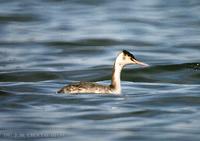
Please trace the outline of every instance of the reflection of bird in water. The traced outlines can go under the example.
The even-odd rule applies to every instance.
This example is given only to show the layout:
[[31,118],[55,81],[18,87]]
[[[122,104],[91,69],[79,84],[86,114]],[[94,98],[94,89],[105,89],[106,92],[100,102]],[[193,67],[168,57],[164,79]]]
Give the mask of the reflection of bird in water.
[[98,83],[88,82],[81,82],[72,84],[65,86],[58,91],[58,93],[91,93],[108,94],[120,94],[121,92],[121,86],[120,79],[121,71],[124,66],[128,64],[137,64],[145,66],[149,66],[148,65],[144,63],[137,60],[136,59],[132,54],[125,50],[123,50],[117,57],[113,67],[112,74],[112,78],[111,83],[109,86],[97,84]]

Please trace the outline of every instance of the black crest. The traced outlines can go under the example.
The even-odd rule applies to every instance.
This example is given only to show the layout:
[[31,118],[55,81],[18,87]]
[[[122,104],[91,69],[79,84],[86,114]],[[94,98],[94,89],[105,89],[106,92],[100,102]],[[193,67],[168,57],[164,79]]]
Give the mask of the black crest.
[[129,52],[125,50],[123,50],[123,53],[128,56],[134,59],[136,59],[133,54],[132,54]]

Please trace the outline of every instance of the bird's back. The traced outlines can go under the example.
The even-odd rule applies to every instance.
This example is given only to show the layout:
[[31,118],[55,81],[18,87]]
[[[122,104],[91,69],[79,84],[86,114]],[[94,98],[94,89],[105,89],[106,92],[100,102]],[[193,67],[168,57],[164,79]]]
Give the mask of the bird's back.
[[58,93],[106,93],[104,94],[108,93],[112,93],[112,90],[110,86],[106,86],[91,82],[79,82],[81,83],[76,83],[65,86],[58,91]]

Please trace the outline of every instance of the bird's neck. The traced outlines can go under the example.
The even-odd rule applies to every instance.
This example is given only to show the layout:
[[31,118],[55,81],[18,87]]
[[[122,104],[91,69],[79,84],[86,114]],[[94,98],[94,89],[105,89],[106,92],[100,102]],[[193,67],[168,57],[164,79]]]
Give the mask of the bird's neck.
[[111,86],[117,94],[121,93],[121,82],[120,81],[121,71],[123,67],[123,65],[122,65],[116,61],[114,64],[112,72],[112,75]]

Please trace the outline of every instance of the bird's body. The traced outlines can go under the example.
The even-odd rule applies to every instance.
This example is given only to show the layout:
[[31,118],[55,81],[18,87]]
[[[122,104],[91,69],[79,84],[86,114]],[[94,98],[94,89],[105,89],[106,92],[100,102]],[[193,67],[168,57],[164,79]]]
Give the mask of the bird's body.
[[80,83],[69,84],[71,85],[65,86],[57,92],[60,93],[102,93],[107,94],[105,93],[110,93],[114,90],[111,89],[114,89],[110,86],[102,85],[97,83],[91,82],[78,82]]
[[148,65],[137,60],[135,58],[132,54],[125,50],[123,50],[117,57],[113,67],[111,84],[107,86],[105,85],[101,85],[96,83],[90,82],[81,82],[72,84],[65,86],[58,91],[58,93],[72,93],[70,94],[79,93],[89,93],[108,94],[120,94],[121,92],[121,85],[120,78],[121,72],[124,66],[128,64],[138,64],[146,66]]

